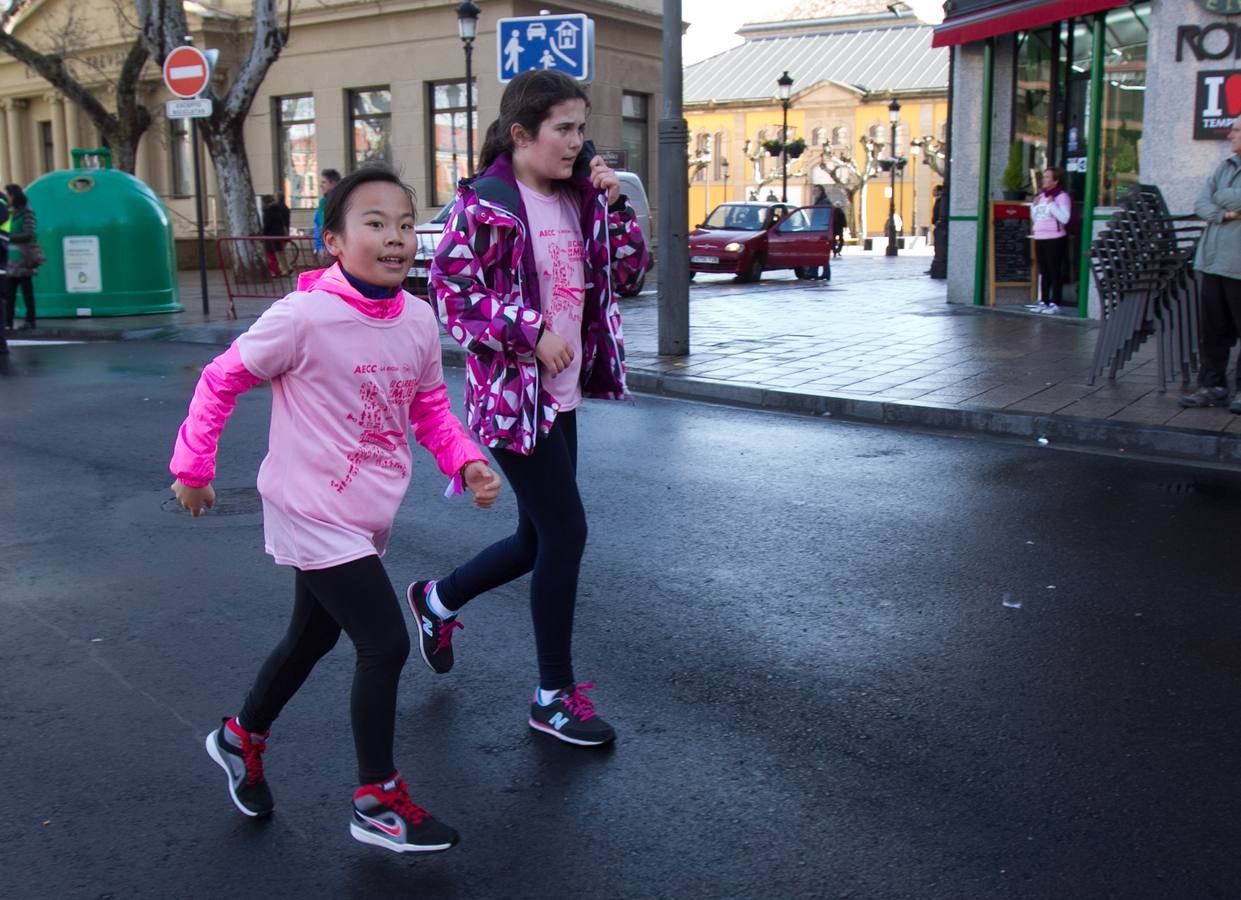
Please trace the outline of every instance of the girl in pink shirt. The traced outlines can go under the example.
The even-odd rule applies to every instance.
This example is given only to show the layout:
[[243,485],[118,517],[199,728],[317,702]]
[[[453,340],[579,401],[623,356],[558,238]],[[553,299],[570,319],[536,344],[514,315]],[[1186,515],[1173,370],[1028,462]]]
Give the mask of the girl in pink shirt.
[[1042,173],[1042,190],[1031,206],[1031,233],[1035,243],[1036,258],[1041,282],[1041,298],[1034,310],[1046,314],[1057,314],[1061,302],[1068,243],[1067,227],[1071,217],[1071,199],[1061,184],[1062,177],[1059,169],[1049,168]]
[[211,485],[219,436],[239,394],[265,380],[273,385],[269,451],[259,470],[266,549],[278,563],[295,568],[295,600],[289,630],[264,663],[238,715],[227,719],[205,739],[207,752],[226,771],[233,804],[247,816],[269,816],[274,806],[261,764],[271,723],[344,630],[355,645],[357,657],[350,708],[361,786],[354,796],[351,834],[359,841],[399,852],[445,850],[457,842],[457,834],[413,802],[393,760],[397,684],[410,647],[401,609],[380,559],[409,481],[412,458],[408,433],[433,454],[442,472],[470,489],[478,507],[493,505],[500,482],[450,410],[442,374],[437,322],[429,307],[400,290],[415,248],[413,194],[389,169],[368,166],[344,178],[331,193],[324,211],[325,245],[337,264],[299,277],[299,290],[278,301],[203,371],[178,437],[170,467],[176,499],[196,517],[216,499]]

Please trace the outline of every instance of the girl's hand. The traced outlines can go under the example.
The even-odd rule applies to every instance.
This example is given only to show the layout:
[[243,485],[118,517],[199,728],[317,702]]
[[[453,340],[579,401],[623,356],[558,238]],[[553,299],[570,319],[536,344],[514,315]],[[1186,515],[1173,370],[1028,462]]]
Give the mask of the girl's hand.
[[592,185],[598,190],[606,192],[608,206],[615,203],[620,194],[620,183],[615,171],[609,168],[601,156],[595,156],[590,163],[590,177]]
[[477,507],[485,509],[491,507],[498,496],[501,485],[501,479],[485,463],[476,460],[466,464],[462,471],[463,480],[466,486],[474,496],[474,502]]
[[568,368],[574,359],[573,351],[568,342],[549,330],[545,329],[536,346],[536,358],[548,373],[554,376]]
[[213,508],[215,504],[215,492],[210,484],[197,488],[187,486],[178,479],[169,486],[181,506],[190,511],[193,517],[198,517],[202,515],[204,508]]

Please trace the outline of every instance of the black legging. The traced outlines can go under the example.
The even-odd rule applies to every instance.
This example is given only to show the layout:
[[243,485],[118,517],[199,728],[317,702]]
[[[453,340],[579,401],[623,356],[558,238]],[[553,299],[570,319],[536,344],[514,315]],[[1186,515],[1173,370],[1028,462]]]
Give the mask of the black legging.
[[21,277],[15,277],[9,276],[7,280],[6,301],[6,323],[8,328],[12,329],[14,325],[18,287],[21,288],[25,305],[25,322],[32,327],[36,324],[34,290],[31,276]]
[[578,578],[587,536],[587,524],[576,481],[577,442],[575,410],[558,415],[549,434],[538,439],[529,457],[500,448],[493,451],[494,458],[509,482],[518,504],[518,521],[516,533],[489,546],[437,583],[438,596],[447,609],[456,610],[478,595],[531,572],[531,607],[541,687],[550,691],[574,684],[571,656],[572,631]]
[[1057,305],[1061,304],[1065,259],[1067,248],[1067,236],[1058,238],[1040,239],[1034,241],[1037,265],[1041,280],[1041,298],[1043,303],[1053,303]]
[[286,634],[264,663],[238,717],[243,728],[253,732],[266,732],[318,661],[333,648],[343,627],[355,646],[357,654],[350,705],[360,784],[385,781],[395,773],[393,750],[397,689],[410,646],[403,612],[379,557],[370,556],[322,570],[296,570],[294,611]]

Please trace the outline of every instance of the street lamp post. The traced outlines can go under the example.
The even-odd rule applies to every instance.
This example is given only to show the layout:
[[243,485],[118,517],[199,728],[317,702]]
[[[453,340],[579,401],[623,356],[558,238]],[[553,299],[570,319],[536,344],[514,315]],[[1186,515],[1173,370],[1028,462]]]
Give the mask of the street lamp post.
[[470,178],[474,176],[472,69],[472,46],[476,36],[478,20],[481,10],[472,0],[464,0],[457,8],[459,35],[463,44],[465,58],[466,136],[467,173]]
[[778,96],[781,102],[783,113],[781,141],[782,202],[787,203],[787,122],[793,80],[786,69],[777,81],[778,89]]
[[724,192],[723,202],[729,202],[728,187],[729,167],[730,163],[726,156],[721,160],[721,164]]
[[899,101],[894,98],[888,106],[891,130],[890,156],[891,162],[890,175],[891,193],[889,198],[888,243],[885,254],[888,258],[898,256],[895,220],[896,156],[897,127],[901,107]]

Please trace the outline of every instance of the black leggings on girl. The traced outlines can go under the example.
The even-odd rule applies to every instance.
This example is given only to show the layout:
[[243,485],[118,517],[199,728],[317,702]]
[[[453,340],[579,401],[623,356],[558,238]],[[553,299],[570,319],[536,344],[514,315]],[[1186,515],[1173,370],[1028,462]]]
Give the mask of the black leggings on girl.
[[295,603],[288,631],[263,665],[239,715],[241,726],[252,732],[266,732],[319,660],[333,648],[343,628],[354,644],[357,655],[351,698],[351,719],[361,784],[378,783],[394,774],[393,747],[397,691],[400,674],[410,648],[403,612],[379,557],[371,556],[322,570],[295,570]]
[[493,544],[437,582],[437,595],[445,607],[455,611],[476,596],[531,572],[531,606],[541,687],[550,691],[574,684],[571,656],[572,630],[579,570],[588,531],[576,480],[577,442],[575,410],[557,415],[550,433],[538,439],[530,456],[496,448],[492,454],[514,492],[518,509],[517,531],[512,535]]

